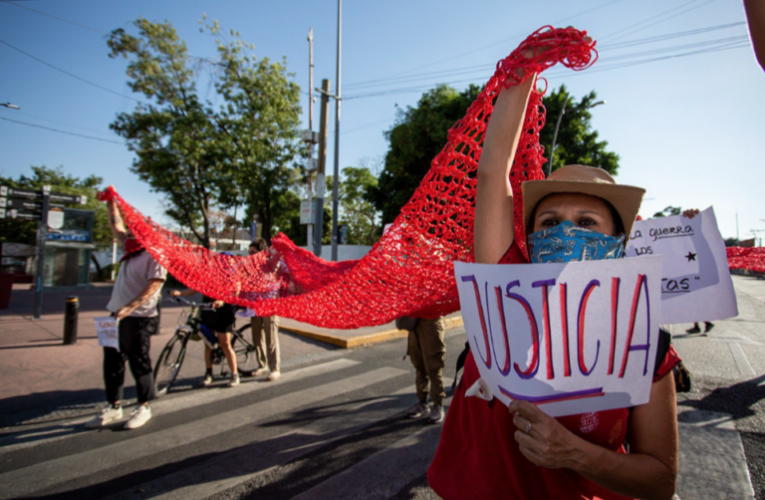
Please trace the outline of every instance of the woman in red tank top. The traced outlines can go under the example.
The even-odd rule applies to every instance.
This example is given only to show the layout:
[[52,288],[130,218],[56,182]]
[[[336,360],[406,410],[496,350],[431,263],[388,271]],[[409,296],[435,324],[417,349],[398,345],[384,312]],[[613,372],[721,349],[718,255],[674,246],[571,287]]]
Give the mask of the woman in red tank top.
[[[622,499],[626,498],[669,499],[674,493],[678,462],[678,443],[674,379],[666,376],[680,359],[671,347],[655,372],[649,403],[640,406],[557,418],[548,417],[541,409],[525,401],[515,400],[509,406],[469,396],[481,376],[471,354],[466,360],[464,374],[447,415],[439,447],[428,472],[429,483],[436,493],[447,499]],[[524,201],[523,220],[531,262],[558,262],[622,257],[626,238],[636,218],[644,189],[618,185],[604,170],[572,164],[555,171],[546,181],[529,181],[522,185]],[[475,225],[475,258],[478,263],[498,263],[509,249],[520,253],[514,242],[514,208],[509,176],[535,75],[518,74],[522,82],[503,90],[498,97],[487,130],[478,168]]]

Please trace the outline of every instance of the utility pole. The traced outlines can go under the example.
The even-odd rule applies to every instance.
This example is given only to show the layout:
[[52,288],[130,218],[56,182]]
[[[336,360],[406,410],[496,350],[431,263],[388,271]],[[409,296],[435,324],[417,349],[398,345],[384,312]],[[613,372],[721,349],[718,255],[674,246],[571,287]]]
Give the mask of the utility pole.
[[321,256],[322,242],[324,203],[325,178],[326,160],[327,138],[329,104],[330,92],[330,80],[323,78],[321,89],[317,89],[321,94],[320,119],[318,162],[318,170],[316,184],[316,193],[314,219],[314,255]]
[[[308,94],[309,106],[309,129],[313,136],[313,70],[314,66],[313,61],[313,29],[310,27],[307,39],[309,43],[309,90]],[[313,203],[312,186],[312,168],[307,169],[307,197],[309,203]],[[310,248],[313,240],[313,223],[307,224],[307,247]],[[308,147],[309,168],[314,166],[310,164],[313,162],[313,150],[314,142],[310,141]]]
[[[562,107],[557,119],[556,124],[554,131],[550,152],[550,157],[548,163],[547,169],[547,173],[546,177],[550,176],[553,163],[556,145],[557,137],[562,118],[566,111],[567,99],[565,99]],[[590,109],[595,107],[606,103],[606,100],[601,100],[585,107],[584,109]]]
[[340,181],[339,170],[339,146],[340,124],[341,84],[341,52],[342,0],[338,0],[337,50],[337,55],[336,78],[337,79],[335,101],[336,105],[335,118],[335,135],[334,168],[333,193],[333,215],[332,236],[331,240],[332,244],[331,261],[338,261],[338,251],[337,246],[339,237],[338,232],[339,201],[338,186]]

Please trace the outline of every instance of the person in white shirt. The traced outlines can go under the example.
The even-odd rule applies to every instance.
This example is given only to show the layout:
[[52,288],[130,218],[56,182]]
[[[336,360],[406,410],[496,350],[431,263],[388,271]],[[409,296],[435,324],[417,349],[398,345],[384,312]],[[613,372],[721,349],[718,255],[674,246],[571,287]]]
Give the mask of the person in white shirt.
[[116,239],[125,249],[110,300],[106,307],[119,322],[119,350],[104,346],[103,374],[108,405],[96,416],[85,424],[87,428],[98,428],[123,418],[122,401],[126,360],[135,379],[138,404],[125,425],[125,429],[134,429],[142,426],[152,417],[148,402],[155,398],[155,386],[150,355],[150,337],[160,327],[157,305],[167,272],[142,246],[125,226],[114,201],[108,200],[109,221]]

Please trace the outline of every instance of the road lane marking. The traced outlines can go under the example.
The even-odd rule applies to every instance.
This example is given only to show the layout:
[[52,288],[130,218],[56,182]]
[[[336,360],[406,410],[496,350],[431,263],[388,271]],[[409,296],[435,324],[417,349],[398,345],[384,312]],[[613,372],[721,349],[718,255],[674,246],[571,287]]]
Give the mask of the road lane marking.
[[335,500],[353,500],[361,498],[368,500],[385,500],[394,495],[406,485],[423,474],[431,462],[436,451],[441,433],[441,425],[431,425],[411,434],[388,447],[370,456],[349,468],[306,491],[294,497],[293,500],[306,500],[328,498]]
[[[231,391],[224,387],[195,390],[179,395],[173,395],[155,400],[151,402],[152,412],[156,416],[168,414],[214,403],[233,397],[272,387],[274,385],[266,383],[259,379],[243,379],[239,388],[235,391]],[[94,431],[83,428],[83,424],[91,419],[93,415],[69,420],[63,424],[59,423],[47,425],[42,427],[36,426],[32,431],[16,433],[0,439],[0,452],[5,453],[44,444]],[[280,380],[280,384],[292,381],[310,378],[323,374],[359,365],[359,361],[343,358],[337,360],[305,367],[298,370],[283,372]]]
[[757,376],[746,356],[740,344],[736,342],[731,342],[728,344],[730,350],[738,369],[742,375],[752,377]]
[[[239,428],[319,402],[406,374],[407,370],[385,367],[330,383],[297,391],[157,432],[141,435],[129,440],[47,461],[0,475],[0,484],[4,485],[0,493],[0,499],[18,498],[79,478],[94,474],[104,470],[118,468],[124,463],[161,453],[167,454],[169,450],[233,430],[232,421]],[[78,468],[72,468],[71,464],[78,464]]]
[[[404,410],[414,402],[415,386],[409,386],[377,399],[345,406],[342,413],[307,423],[299,428],[262,441],[250,443],[242,449],[231,451],[173,474],[168,475],[140,485],[143,497],[155,500],[204,500],[255,480],[286,464],[294,461],[327,444],[344,438]],[[136,498],[134,486],[113,496],[110,500],[128,500]],[[375,409],[381,402],[390,401],[382,410]],[[269,443],[279,443],[278,450],[270,450]]]

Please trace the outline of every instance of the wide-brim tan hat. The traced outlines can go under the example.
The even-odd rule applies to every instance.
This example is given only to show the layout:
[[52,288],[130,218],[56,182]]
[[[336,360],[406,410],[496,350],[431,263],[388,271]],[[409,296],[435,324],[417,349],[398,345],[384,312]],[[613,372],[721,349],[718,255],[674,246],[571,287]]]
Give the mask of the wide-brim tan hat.
[[614,208],[620,217],[624,228],[625,234],[629,238],[641,204],[645,189],[633,186],[618,185],[610,174],[599,168],[581,165],[567,165],[555,171],[545,180],[523,182],[522,187],[524,202],[524,220],[525,228],[531,227],[531,217],[535,208],[542,199],[552,194],[563,193],[579,193],[599,197],[610,203]]

